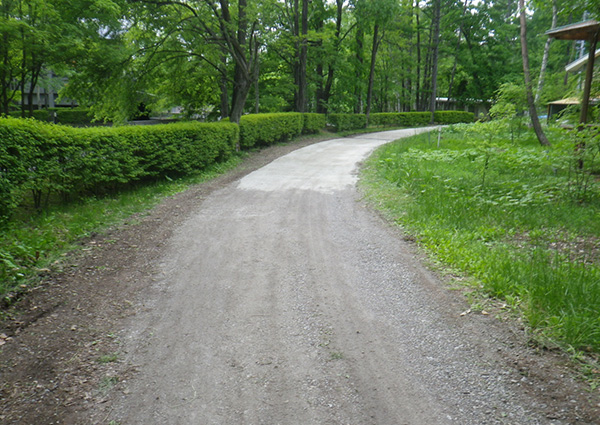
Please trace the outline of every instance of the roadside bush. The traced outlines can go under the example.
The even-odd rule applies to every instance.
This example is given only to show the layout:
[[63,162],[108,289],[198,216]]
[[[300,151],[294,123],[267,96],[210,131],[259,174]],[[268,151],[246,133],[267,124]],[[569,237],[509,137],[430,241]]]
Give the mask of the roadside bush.
[[401,126],[409,127],[413,127],[426,125],[430,124],[431,118],[431,112],[404,112],[402,113],[398,113],[399,117],[399,122]]
[[436,111],[434,115],[435,122],[439,124],[446,124],[467,123],[471,123],[475,121],[474,113],[470,112],[462,111]]
[[304,126],[304,119],[302,113],[274,113],[270,114],[254,114],[242,116],[240,122],[239,128],[240,134],[240,148],[247,149],[256,146],[267,146],[279,142],[286,141],[301,134]]
[[[430,124],[431,116],[431,112],[404,112],[400,113],[375,113],[370,115],[370,125],[387,127],[390,126],[401,126],[410,127],[426,125]],[[434,115],[435,122],[439,124],[469,123],[474,121],[474,114],[469,112],[461,111],[436,111]]]
[[302,134],[310,134],[317,133],[326,127],[327,119],[326,115],[322,114],[312,113],[303,113],[303,127]]
[[[50,108],[50,113],[56,112],[56,122],[61,124],[65,124],[79,126],[87,125],[91,124],[90,111],[86,108]],[[52,121],[52,117],[50,117],[50,121]]]
[[100,194],[130,183],[146,179],[183,176],[204,168],[213,163],[228,159],[233,154],[239,135],[238,125],[223,123],[206,124],[193,122],[147,126],[88,128],[74,128],[44,123],[30,119],[0,118],[0,195],[0,217],[6,218],[27,192],[32,194],[34,207],[39,208],[51,193],[59,194],[64,198],[83,193]]
[[369,124],[373,126],[380,126],[387,127],[400,126],[399,113],[374,113],[370,115],[370,120]]
[[349,114],[336,113],[327,115],[327,124],[332,127],[334,131],[338,132],[342,131],[351,130],[361,129],[366,127],[366,115],[362,114]]
[[[78,108],[50,108],[33,110],[31,114],[27,111],[25,112],[26,118],[33,118],[40,121],[47,122],[54,122],[62,124],[80,126],[92,124],[89,114],[89,108]],[[20,118],[21,116],[21,111],[13,111],[9,113],[9,117]],[[56,120],[54,120],[54,114],[56,114]]]
[[[37,120],[47,122],[51,120],[51,116],[48,109],[39,109],[37,110],[33,110],[30,114],[29,110],[25,112],[25,118],[33,118]],[[19,118],[23,115],[20,110],[14,111],[9,112],[9,116],[15,118]]]

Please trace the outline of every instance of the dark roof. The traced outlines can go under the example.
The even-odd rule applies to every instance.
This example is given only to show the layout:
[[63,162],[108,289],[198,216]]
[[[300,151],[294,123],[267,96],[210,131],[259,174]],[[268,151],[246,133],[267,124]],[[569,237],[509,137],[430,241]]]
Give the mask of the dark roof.
[[546,32],[545,34],[556,39],[567,40],[589,40],[598,35],[600,31],[600,23],[594,20],[586,20],[588,21],[581,22],[560,27]]

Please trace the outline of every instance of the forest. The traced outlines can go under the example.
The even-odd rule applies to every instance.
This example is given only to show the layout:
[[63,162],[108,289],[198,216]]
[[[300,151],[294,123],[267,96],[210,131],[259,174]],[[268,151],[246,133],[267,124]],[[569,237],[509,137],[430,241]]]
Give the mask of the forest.
[[[34,92],[40,88],[56,90],[71,103],[91,108],[96,119],[121,123],[136,116],[141,108],[153,114],[175,111],[182,117],[212,120],[228,117],[235,123],[245,113],[286,112],[351,113],[430,111],[437,109],[464,109],[487,112],[499,95],[509,96],[518,109],[526,109],[520,37],[519,0],[509,0],[191,0],[1,0],[0,23],[0,114],[20,110],[23,116],[31,112]],[[526,35],[535,100],[542,115],[547,102],[580,94],[581,73],[565,73],[565,65],[588,53],[585,42],[550,40],[544,33],[552,28],[600,17],[600,0],[533,0],[525,3]]]

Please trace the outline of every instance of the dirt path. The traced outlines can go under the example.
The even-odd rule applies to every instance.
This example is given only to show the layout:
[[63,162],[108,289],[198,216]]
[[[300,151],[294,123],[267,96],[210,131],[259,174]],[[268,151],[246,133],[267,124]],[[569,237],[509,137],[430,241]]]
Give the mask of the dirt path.
[[[313,144],[293,152],[239,179],[229,176],[203,192],[201,188],[176,197],[127,230],[91,242],[97,258],[83,257],[78,267],[60,281],[74,292],[78,275],[89,287],[84,296],[66,294],[52,311],[35,320],[9,342],[6,353],[19,353],[41,377],[35,379],[22,370],[23,383],[4,371],[13,384],[3,386],[4,408],[1,418],[11,423],[187,424],[598,424],[597,394],[584,392],[584,386],[570,378],[560,355],[540,354],[526,347],[523,333],[491,316],[460,314],[468,308],[460,294],[450,290],[422,266],[411,245],[361,202],[355,188],[357,163],[378,145],[414,133],[410,130],[374,134]],[[54,337],[38,348],[40,331],[62,328],[62,343],[70,332],[75,346],[69,351],[51,351]],[[54,373],[44,376],[37,353],[48,353],[45,364],[55,358]],[[39,407],[19,410],[26,403]],[[19,390],[27,397],[17,399]],[[103,356],[115,352],[114,359]]]

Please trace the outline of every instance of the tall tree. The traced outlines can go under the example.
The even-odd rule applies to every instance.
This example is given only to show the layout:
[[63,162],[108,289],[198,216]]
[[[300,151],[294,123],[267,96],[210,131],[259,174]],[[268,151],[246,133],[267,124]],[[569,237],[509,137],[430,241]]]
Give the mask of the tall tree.
[[[544,79],[546,71],[552,38],[548,36],[544,48],[543,55],[537,88],[534,101],[538,106],[544,83]],[[557,0],[552,0],[552,20],[551,29],[556,28],[557,24],[558,9],[557,4]]]
[[308,0],[301,0],[301,11],[299,5],[299,0],[294,0],[295,18],[295,28],[297,57],[295,63],[295,77],[297,89],[296,88],[295,110],[298,112],[305,112],[307,104],[307,66],[308,44],[307,33],[308,35]]
[[450,108],[450,100],[452,99],[453,91],[452,91],[456,74],[458,63],[458,56],[462,38],[463,32],[464,20],[469,4],[471,0],[464,0],[464,4],[461,15],[458,33],[456,46],[453,57],[454,57],[452,70],[448,87],[447,98],[448,96],[448,102],[447,107]]
[[[371,57],[367,89],[367,93],[365,113],[367,116],[367,123],[369,117],[372,105],[374,80],[375,78],[375,70],[377,55],[382,38],[387,26],[395,15],[397,3],[395,0],[355,0],[355,13],[360,27],[369,28],[373,28],[372,35]],[[357,52],[361,51],[358,48]]]
[[[329,102],[333,88],[334,78],[338,63],[341,62],[341,52],[342,42],[348,33],[342,34],[342,30],[345,0],[336,0],[335,7],[335,23],[333,37],[329,36],[327,40],[320,40],[318,45],[323,46],[323,42],[331,42],[332,46],[328,49],[323,49],[319,59],[317,73],[318,80],[317,89],[317,98],[316,100],[318,113],[327,113],[329,109]],[[317,23],[317,30],[323,31],[325,26],[323,12]],[[326,65],[328,71],[324,80],[323,70]],[[326,10],[323,3],[323,11]]]
[[430,104],[431,118],[430,123],[433,124],[435,120],[434,115],[436,107],[437,91],[438,67],[439,44],[441,11],[441,0],[433,0],[433,38],[432,61],[432,67],[431,80],[432,90],[430,100]]
[[532,84],[529,65],[529,57],[527,45],[526,18],[526,11],[524,3],[524,0],[519,0],[520,16],[520,36],[523,67],[529,113],[536,135],[540,144],[546,146],[550,144],[541,127],[537,113],[532,90]]
[[17,59],[17,54],[18,50],[15,46],[18,33],[18,23],[15,18],[14,7],[15,2],[10,0],[3,0],[0,6],[0,38],[1,36],[0,49],[0,112],[8,114],[10,106],[17,92],[12,86],[15,78],[19,72],[19,62]]

